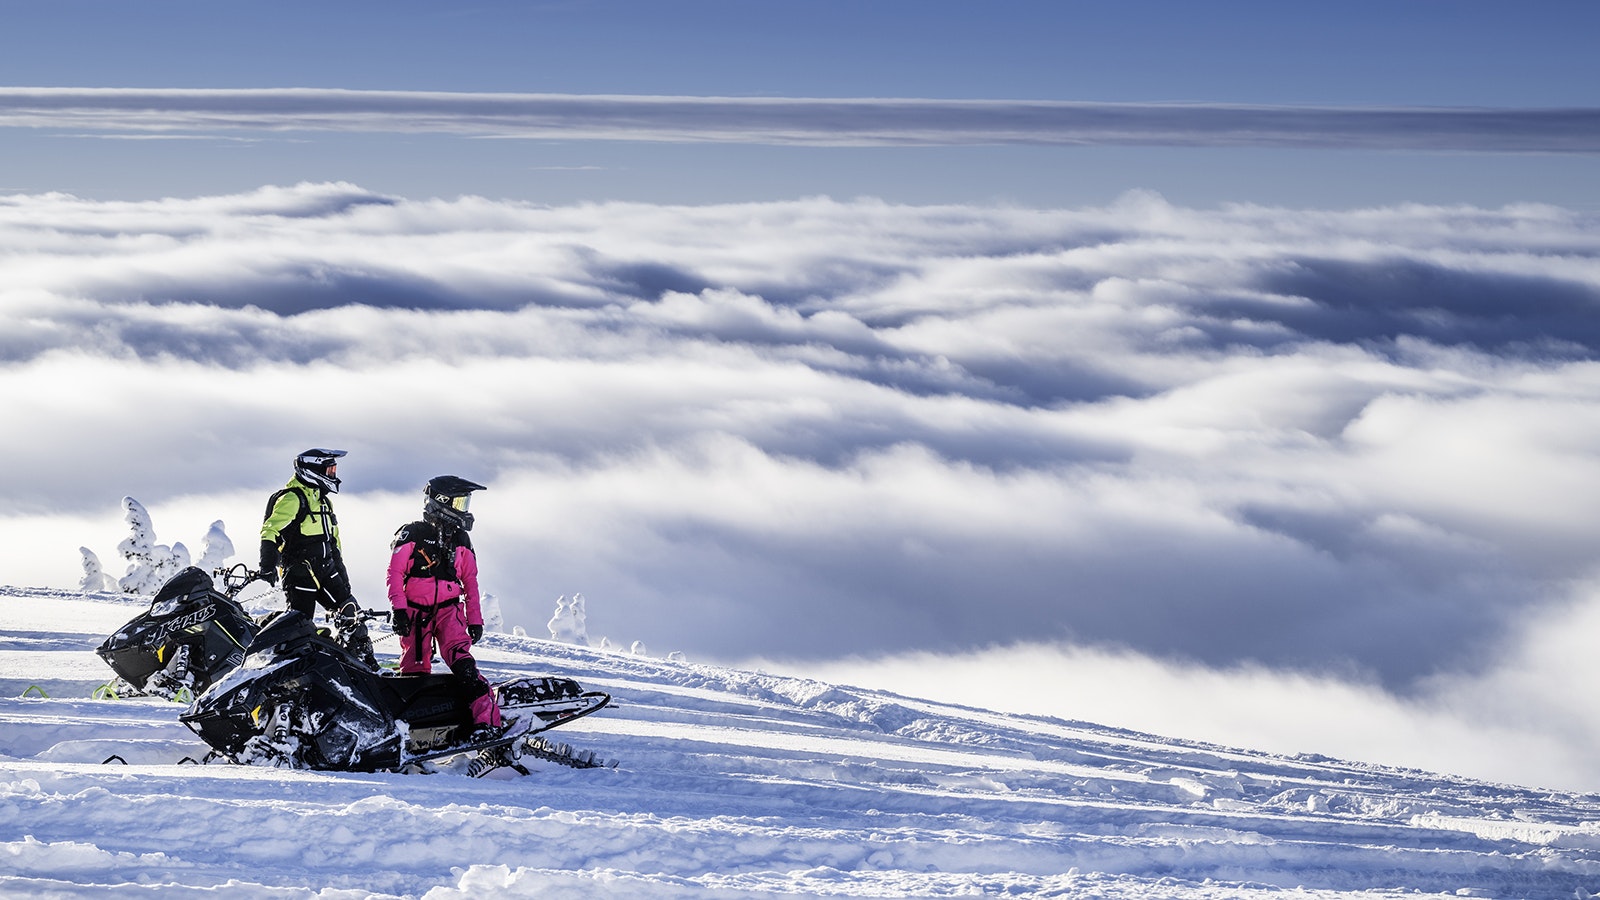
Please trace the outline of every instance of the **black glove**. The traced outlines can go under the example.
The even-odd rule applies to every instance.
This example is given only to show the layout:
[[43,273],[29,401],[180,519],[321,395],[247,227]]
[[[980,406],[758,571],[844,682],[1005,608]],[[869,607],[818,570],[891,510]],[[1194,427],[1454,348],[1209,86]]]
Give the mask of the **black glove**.
[[257,578],[271,585],[276,586],[278,578],[277,569],[279,558],[278,547],[274,541],[263,539],[260,546],[260,563]]
[[402,608],[392,610],[390,617],[391,628],[394,634],[399,637],[405,637],[410,633],[412,621],[409,611]]
[[467,627],[470,641],[475,644],[480,640],[483,634],[483,626],[480,624],[469,624]]

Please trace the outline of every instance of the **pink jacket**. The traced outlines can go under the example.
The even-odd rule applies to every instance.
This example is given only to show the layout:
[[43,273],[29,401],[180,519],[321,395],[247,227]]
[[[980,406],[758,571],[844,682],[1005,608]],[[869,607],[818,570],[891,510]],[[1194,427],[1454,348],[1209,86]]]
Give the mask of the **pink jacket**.
[[[394,546],[387,572],[387,594],[392,607],[396,609],[411,607],[426,608],[448,603],[464,596],[466,620],[469,625],[479,625],[483,623],[475,553],[470,546],[454,547],[454,572],[457,579],[437,578],[426,574],[428,554],[437,552],[438,547],[422,541],[406,540],[406,531],[402,530],[400,538]],[[421,568],[424,574],[415,574]]]

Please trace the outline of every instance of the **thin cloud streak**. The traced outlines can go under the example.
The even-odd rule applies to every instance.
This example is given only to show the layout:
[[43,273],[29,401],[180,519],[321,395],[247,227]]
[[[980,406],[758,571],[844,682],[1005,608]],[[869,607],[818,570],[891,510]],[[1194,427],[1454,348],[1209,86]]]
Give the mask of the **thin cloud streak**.
[[428,133],[539,139],[730,143],[833,146],[934,146],[1001,144],[1318,148],[1585,154],[1600,152],[1600,107],[1534,108],[1283,106],[1201,103],[1107,103],[1029,100],[966,100],[875,98],[775,98],[368,91],[325,89],[164,89],[0,87],[0,127],[147,132],[251,130]]

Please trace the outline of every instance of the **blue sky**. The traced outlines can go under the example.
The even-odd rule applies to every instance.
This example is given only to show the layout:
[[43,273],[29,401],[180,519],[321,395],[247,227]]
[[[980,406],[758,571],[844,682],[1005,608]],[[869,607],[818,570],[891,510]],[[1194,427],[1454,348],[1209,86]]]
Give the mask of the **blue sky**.
[[[610,3],[0,3],[0,420],[23,424],[0,433],[0,537],[10,548],[5,581],[65,588],[81,574],[79,546],[117,570],[123,495],[146,504],[162,539],[194,542],[219,518],[247,557],[263,500],[307,446],[348,448],[340,503],[358,596],[378,603],[389,534],[415,514],[421,482],[448,471],[492,486],[476,506],[485,573],[512,623],[538,633],[559,594],[586,593],[592,634],[707,658],[862,666],[863,683],[909,669],[933,692],[947,663],[1116,683],[1125,725],[1192,727],[1166,689],[1202,670],[1241,691],[1287,697],[1281,719],[1240,700],[1245,716],[1318,728],[1289,709],[1302,678],[1322,678],[1380,706],[1397,697],[1466,723],[1548,728],[1581,749],[1600,739],[1600,716],[1566,687],[1600,677],[1568,643],[1600,617],[1592,527],[1600,513],[1600,246],[1600,3]],[[1365,710],[1352,701],[1325,728],[1359,735]],[[1317,736],[1303,729],[1273,746],[1317,751]],[[1069,694],[1037,711],[1076,716]]]
[[[450,8],[419,4],[7,3],[0,35],[0,86],[199,89],[331,88],[352,90],[767,98],[891,98],[1373,107],[1593,108],[1600,104],[1600,69],[1587,39],[1600,28],[1596,4],[1427,2],[1320,5],[1268,3],[624,2],[483,3]],[[1553,202],[1592,208],[1600,199],[1596,153],[1524,154],[1442,151],[1122,146],[795,147],[756,140],[711,145],[414,134],[184,129],[179,140],[133,141],[59,124],[0,130],[9,158],[0,191],[67,190],[93,196],[134,198],[246,189],[265,183],[342,180],[413,196],[471,193],[548,202],[619,199],[682,203],[872,195],[899,202],[1002,202],[1039,206],[1103,203],[1130,189],[1154,190],[1177,202],[1205,205],[1233,202],[1347,207],[1392,202]]]
[[676,2],[480,2],[451,6],[414,2],[223,4],[180,0],[134,3],[69,1],[49,4],[6,2],[5,72],[7,84],[164,87],[326,87],[460,91],[1062,99],[1121,101],[1194,101],[1531,105],[1592,104],[1596,66],[1587,41],[1600,14],[1586,2],[1535,2],[1515,7],[1489,2],[1357,2],[1332,5],[1255,2],[1013,2],[767,2],[695,0]]

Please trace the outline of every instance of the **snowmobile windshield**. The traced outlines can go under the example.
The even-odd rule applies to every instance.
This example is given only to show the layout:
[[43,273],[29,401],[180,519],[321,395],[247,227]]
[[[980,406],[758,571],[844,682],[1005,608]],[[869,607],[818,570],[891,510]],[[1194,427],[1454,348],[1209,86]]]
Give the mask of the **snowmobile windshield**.
[[202,570],[190,566],[167,581],[152,599],[149,615],[154,618],[165,618],[196,605],[210,594],[214,586],[212,580]]

